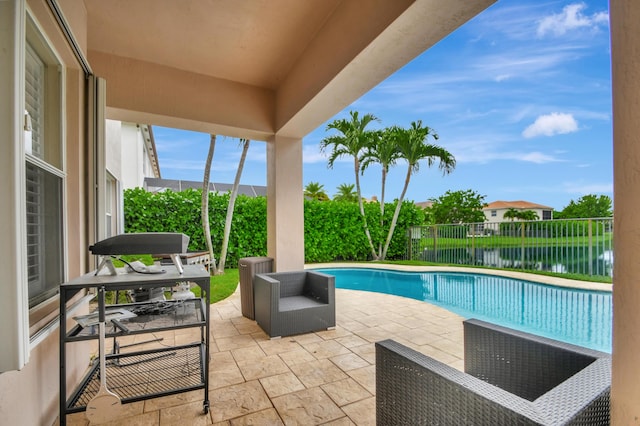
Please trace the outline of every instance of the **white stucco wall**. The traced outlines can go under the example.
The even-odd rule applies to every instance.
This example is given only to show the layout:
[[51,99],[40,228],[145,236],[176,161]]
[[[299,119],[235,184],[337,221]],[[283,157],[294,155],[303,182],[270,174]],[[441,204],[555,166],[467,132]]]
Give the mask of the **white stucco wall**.
[[121,135],[120,160],[122,169],[120,181],[123,189],[142,187],[144,180],[144,172],[145,154],[143,137],[140,129],[134,123],[121,122]]
[[113,177],[120,181],[122,180],[122,174],[121,153],[122,149],[121,138],[122,130],[121,132],[122,123],[119,121],[111,120],[107,119],[105,128],[106,138],[106,168]]

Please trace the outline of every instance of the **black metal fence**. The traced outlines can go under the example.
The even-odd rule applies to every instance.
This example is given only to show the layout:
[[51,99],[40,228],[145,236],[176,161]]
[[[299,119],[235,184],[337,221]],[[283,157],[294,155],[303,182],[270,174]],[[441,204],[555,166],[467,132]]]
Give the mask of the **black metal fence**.
[[405,259],[447,264],[460,264],[484,266],[495,268],[511,268],[596,276],[611,277],[613,272],[613,218],[592,218],[587,219],[494,222],[419,226],[409,228],[407,235],[407,247]]

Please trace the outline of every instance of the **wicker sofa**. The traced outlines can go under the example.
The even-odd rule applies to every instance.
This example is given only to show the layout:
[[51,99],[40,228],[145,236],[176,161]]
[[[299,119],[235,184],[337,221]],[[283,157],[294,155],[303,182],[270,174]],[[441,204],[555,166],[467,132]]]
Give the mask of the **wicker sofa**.
[[610,423],[610,406],[611,360],[608,354],[564,343],[476,320],[466,320],[464,324],[464,352],[465,372],[460,371],[391,340],[376,343],[376,413],[378,425],[421,425],[428,424],[451,425],[605,425]]
[[335,327],[335,277],[315,271],[294,271],[260,274],[256,274],[253,281],[254,291],[255,319],[262,329],[272,338],[316,331]]

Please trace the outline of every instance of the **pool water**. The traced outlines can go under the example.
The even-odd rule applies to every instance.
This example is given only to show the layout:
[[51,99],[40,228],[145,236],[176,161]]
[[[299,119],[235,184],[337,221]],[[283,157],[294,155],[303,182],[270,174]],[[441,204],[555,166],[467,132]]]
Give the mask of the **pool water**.
[[476,318],[497,324],[602,351],[611,352],[612,324],[612,304],[611,293],[567,288],[490,275],[466,273],[440,272],[402,272],[376,269],[354,268],[323,268],[315,270],[336,276],[336,288],[377,292],[407,297],[437,305],[466,318]]

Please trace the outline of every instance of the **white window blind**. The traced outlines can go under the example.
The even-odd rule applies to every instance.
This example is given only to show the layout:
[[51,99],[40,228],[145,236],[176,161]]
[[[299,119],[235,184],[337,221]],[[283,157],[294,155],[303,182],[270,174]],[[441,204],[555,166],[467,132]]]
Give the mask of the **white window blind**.
[[26,110],[30,117],[31,121],[31,147],[27,149],[27,153],[42,159],[44,157],[43,146],[44,124],[45,75],[45,66],[43,62],[32,47],[27,43],[26,47],[25,64],[25,98]]

